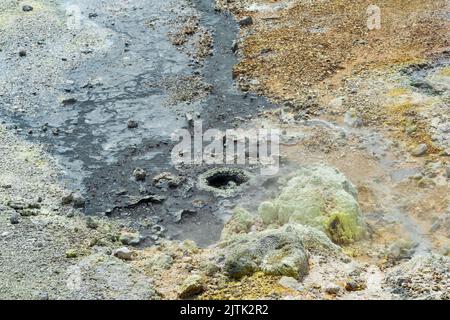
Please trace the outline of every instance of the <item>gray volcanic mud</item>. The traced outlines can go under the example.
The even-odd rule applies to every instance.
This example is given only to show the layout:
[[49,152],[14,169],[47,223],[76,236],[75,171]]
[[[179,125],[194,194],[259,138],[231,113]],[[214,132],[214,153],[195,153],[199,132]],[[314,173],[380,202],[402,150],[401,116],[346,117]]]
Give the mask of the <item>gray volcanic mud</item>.
[[[175,143],[170,137],[175,130],[189,127],[185,114],[193,114],[203,120],[203,129],[215,128],[223,130],[244,122],[243,118],[249,119],[270,105],[264,98],[240,92],[236,87],[232,78],[232,66],[237,62],[231,48],[239,28],[231,16],[214,10],[214,1],[197,0],[192,3],[182,0],[151,0],[119,1],[82,0],[78,1],[51,1],[45,9],[36,5],[34,14],[43,16],[38,29],[31,20],[18,26],[15,32],[4,32],[1,56],[2,83],[10,83],[10,89],[0,94],[1,116],[10,128],[36,142],[43,143],[58,160],[65,171],[63,179],[72,190],[81,192],[86,200],[85,214],[106,214],[138,229],[148,238],[145,244],[150,244],[161,236],[179,239],[193,239],[203,246],[218,239],[226,207],[213,193],[199,191],[196,186],[197,176],[209,168],[204,166],[177,171],[171,163],[170,153]],[[177,177],[177,184],[154,181],[153,177],[163,172],[170,172]],[[148,174],[144,181],[136,181],[131,174],[137,168],[143,168]],[[180,45],[169,36],[177,33],[185,38]],[[210,53],[203,56],[198,53],[202,43]],[[183,31],[193,19],[193,31]],[[137,122],[138,127],[128,128],[129,120]],[[207,35],[212,35],[211,44],[204,44]]]

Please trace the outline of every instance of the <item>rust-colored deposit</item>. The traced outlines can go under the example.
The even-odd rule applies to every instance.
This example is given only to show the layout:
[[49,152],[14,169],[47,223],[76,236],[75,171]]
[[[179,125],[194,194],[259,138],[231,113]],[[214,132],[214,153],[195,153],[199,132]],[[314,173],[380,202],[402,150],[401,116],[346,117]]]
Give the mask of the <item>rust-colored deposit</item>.
[[[235,67],[235,75],[259,80],[261,88],[272,98],[293,99],[298,97],[302,89],[322,84],[333,84],[337,78],[369,68],[382,67],[398,63],[417,61],[433,53],[440,52],[449,47],[448,37],[450,29],[450,22],[446,16],[447,1],[409,0],[380,0],[375,3],[381,10],[381,29],[369,30],[367,23],[369,16],[367,10],[372,1],[360,1],[332,0],[334,1],[297,1],[287,5],[285,9],[277,10],[247,11],[242,1],[226,6],[240,16],[249,15],[253,16],[255,32],[247,36],[244,41],[242,61]],[[273,5],[281,1],[258,1],[258,3]]]

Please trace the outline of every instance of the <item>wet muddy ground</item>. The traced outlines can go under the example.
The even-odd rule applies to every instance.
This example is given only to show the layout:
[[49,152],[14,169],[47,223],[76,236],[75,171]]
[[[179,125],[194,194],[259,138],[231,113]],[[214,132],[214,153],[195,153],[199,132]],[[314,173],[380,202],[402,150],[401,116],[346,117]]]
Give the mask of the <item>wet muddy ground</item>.
[[[46,40],[42,46],[36,45],[38,34],[31,34],[29,41],[21,40],[29,48],[26,57],[15,59],[2,68],[7,69],[4,78],[18,73],[14,65],[28,64],[33,77],[13,84],[13,90],[1,96],[2,104],[11,104],[15,94],[25,95],[21,110],[2,108],[1,113],[7,124],[32,141],[43,143],[49,152],[57,158],[65,173],[61,178],[69,188],[80,191],[86,200],[85,213],[95,215],[102,214],[122,218],[145,234],[151,235],[148,220],[164,226],[166,237],[180,239],[193,239],[202,244],[208,244],[217,239],[227,213],[220,200],[196,189],[197,174],[207,170],[206,166],[177,171],[171,163],[170,153],[176,142],[171,140],[171,134],[181,128],[190,128],[187,117],[191,115],[203,121],[203,128],[224,130],[253,117],[272,106],[266,99],[239,91],[232,78],[232,66],[237,62],[232,48],[238,29],[236,21],[229,14],[216,11],[210,1],[195,1],[191,4],[183,1],[145,1],[123,5],[102,1],[66,1],[55,8],[59,15],[81,14],[73,21],[80,24],[58,36],[63,38],[82,33],[73,51],[65,52],[63,40],[55,39],[56,43]],[[52,87],[40,86],[32,80],[45,59],[49,59],[60,76],[59,82]],[[177,188],[156,185],[152,178],[163,172],[171,172],[183,181]],[[143,168],[147,173],[146,181],[136,181],[131,174],[137,168]],[[175,45],[169,36],[171,32],[187,38],[185,45]],[[190,22],[196,31],[182,35],[183,30]],[[137,128],[128,128],[129,120],[137,122]],[[205,43],[202,39],[212,34],[212,41]],[[208,54],[198,57],[199,47]],[[200,37],[192,45],[189,38]],[[181,212],[187,212],[180,222]],[[49,74],[43,76],[53,77],[51,68]]]

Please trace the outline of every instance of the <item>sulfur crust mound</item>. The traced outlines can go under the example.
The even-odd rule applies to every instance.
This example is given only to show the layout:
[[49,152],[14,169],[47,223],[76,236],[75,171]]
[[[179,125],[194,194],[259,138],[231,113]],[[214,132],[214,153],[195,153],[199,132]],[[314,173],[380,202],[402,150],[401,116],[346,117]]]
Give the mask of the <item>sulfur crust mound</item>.
[[251,231],[252,226],[254,225],[257,219],[256,215],[251,213],[245,209],[239,207],[234,210],[233,215],[224,227],[221,234],[221,240],[224,241],[228,240],[234,236],[240,234],[245,234]]
[[258,210],[259,214],[266,225],[275,224],[283,225],[288,223],[306,225],[311,226],[323,231],[337,244],[350,244],[362,238],[365,233],[363,218],[356,198],[357,192],[353,185],[344,175],[334,168],[322,165],[306,166],[294,173],[283,188],[279,196],[273,200],[261,203]]

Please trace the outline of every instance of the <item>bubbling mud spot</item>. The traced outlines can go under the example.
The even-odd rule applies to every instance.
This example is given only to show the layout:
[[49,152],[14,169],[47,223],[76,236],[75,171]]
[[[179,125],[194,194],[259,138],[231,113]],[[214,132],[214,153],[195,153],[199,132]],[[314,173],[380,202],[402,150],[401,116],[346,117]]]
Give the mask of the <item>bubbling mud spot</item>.
[[243,170],[242,172],[224,170],[217,172],[206,178],[208,185],[214,188],[223,189],[228,189],[234,185],[238,186],[248,181],[250,179],[244,174]]

